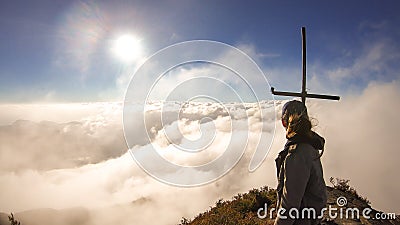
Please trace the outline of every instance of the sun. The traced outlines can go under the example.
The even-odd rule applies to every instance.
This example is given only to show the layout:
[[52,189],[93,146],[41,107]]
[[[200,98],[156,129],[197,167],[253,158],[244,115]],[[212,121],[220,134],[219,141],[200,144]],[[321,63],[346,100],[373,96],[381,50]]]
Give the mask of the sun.
[[129,63],[133,62],[139,58],[142,52],[141,48],[140,41],[139,39],[131,35],[126,34],[121,36],[116,39],[112,50],[117,57],[124,62]]

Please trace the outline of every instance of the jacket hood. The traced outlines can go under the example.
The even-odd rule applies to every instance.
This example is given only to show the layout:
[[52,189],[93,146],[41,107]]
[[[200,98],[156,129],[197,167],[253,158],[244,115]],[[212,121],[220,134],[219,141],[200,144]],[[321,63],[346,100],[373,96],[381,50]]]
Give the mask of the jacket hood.
[[295,135],[294,137],[288,139],[286,145],[285,144],[285,149],[289,147],[291,145],[301,143],[307,143],[311,145],[316,149],[319,150],[323,150],[324,148],[325,143],[325,139],[316,133],[314,132],[313,131],[311,137],[299,135]]
[[313,131],[311,137],[307,136],[296,135],[293,137],[288,139],[283,150],[279,153],[277,158],[275,159],[277,172],[277,176],[279,179],[279,177],[281,166],[287,155],[289,150],[289,147],[294,144],[305,143],[307,143],[314,147],[317,150],[322,150],[321,154],[320,152],[320,157],[322,156],[325,142],[325,139]]

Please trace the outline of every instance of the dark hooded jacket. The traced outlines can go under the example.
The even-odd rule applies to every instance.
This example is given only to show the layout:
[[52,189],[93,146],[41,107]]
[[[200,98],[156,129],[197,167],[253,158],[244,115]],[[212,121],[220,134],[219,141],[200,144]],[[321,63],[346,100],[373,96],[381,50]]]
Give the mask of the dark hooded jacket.
[[326,187],[323,176],[323,172],[321,163],[319,150],[323,150],[325,140],[320,136],[313,132],[311,137],[301,136],[297,135],[289,139],[286,144],[284,150],[281,151],[276,159],[276,163],[278,180],[278,185],[277,189],[278,197],[277,207],[285,209],[285,213],[280,214],[287,217],[286,220],[278,216],[274,223],[278,225],[287,224],[318,224],[319,219],[309,219],[308,212],[304,210],[307,219],[293,219],[288,215],[289,209],[296,208],[301,218],[302,216],[302,209],[307,208],[307,209],[314,208],[317,217],[321,214],[321,210],[325,207],[327,199],[326,192]]

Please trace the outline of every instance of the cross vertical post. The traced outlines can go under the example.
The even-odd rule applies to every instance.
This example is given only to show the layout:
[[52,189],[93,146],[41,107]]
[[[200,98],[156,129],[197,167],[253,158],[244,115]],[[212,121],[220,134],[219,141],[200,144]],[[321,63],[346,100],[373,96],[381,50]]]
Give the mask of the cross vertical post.
[[301,27],[302,41],[302,90],[300,93],[292,92],[275,91],[274,87],[271,87],[271,91],[273,95],[285,96],[300,97],[304,105],[305,105],[306,101],[306,98],[327,99],[325,100],[338,100],[341,98],[338,96],[327,95],[317,94],[311,94],[307,93],[306,84],[306,36],[305,27]]
[[305,106],[306,94],[307,94],[306,87],[306,38],[305,27],[303,27],[301,28],[302,40],[302,101]]

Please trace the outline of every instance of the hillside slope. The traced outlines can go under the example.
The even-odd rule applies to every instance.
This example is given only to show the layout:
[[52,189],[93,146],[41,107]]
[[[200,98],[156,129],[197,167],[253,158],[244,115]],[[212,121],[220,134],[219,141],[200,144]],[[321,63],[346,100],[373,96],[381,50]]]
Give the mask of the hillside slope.
[[[275,207],[276,201],[276,194],[275,190],[267,187],[263,187],[259,189],[251,189],[248,193],[235,195],[232,200],[225,201],[221,199],[216,202],[215,206],[203,213],[201,213],[192,220],[182,218],[180,225],[222,225],[250,225],[273,224],[276,213],[273,213],[272,219],[268,213],[266,218],[262,219],[258,217],[257,212],[262,216],[264,215],[264,210],[258,211],[260,208],[264,208],[267,203],[269,212],[270,207]],[[332,212],[333,217],[328,216],[327,212],[324,213],[323,224],[336,224],[340,225],[363,224],[377,224],[400,225],[400,220],[399,216],[386,214],[371,208],[368,200],[358,195],[356,191],[348,186],[347,182],[343,185],[338,185],[334,187],[327,187],[328,200],[327,205],[327,209],[332,208],[336,208]],[[348,201],[345,205],[341,207],[337,206],[344,203],[340,201]],[[364,208],[367,216],[365,219],[362,213]],[[359,212],[359,218],[357,218],[357,212],[352,210],[356,208]],[[382,217],[395,217],[391,219],[388,218],[382,219]]]

